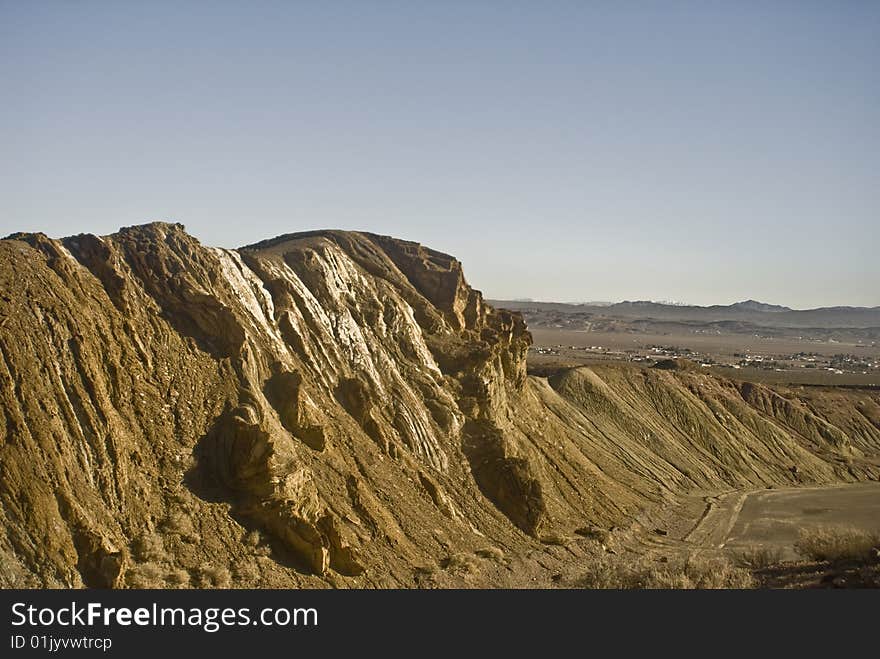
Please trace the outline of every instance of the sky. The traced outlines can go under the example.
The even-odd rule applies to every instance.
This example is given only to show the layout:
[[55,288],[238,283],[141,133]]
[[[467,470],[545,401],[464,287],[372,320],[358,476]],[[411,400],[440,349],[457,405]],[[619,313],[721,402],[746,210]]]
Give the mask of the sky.
[[30,2],[0,0],[0,234],[41,230],[54,238],[84,232],[105,235],[125,226],[156,220],[177,221],[207,245],[236,247],[280,234],[320,228],[364,230],[412,239],[460,258],[469,282],[490,297],[565,301],[659,299],[711,305],[751,298],[801,308],[835,305],[880,306],[880,3],[849,1],[538,1],[172,2]]

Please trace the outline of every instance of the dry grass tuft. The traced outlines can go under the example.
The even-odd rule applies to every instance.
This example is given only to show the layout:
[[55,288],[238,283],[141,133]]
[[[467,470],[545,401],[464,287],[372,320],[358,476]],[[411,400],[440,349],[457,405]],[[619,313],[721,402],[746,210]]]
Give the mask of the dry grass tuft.
[[198,576],[197,587],[202,588],[230,588],[232,581],[231,576],[229,571],[226,567],[220,566],[205,566],[199,572]]
[[181,568],[171,568],[166,575],[166,581],[169,586],[177,588],[186,588],[190,586],[191,576],[189,572]]
[[195,529],[192,519],[189,514],[181,510],[176,510],[169,513],[163,521],[161,525],[164,531],[171,534],[177,534],[184,540],[190,542],[199,542],[201,538],[199,533]]
[[504,551],[497,547],[493,546],[483,548],[475,550],[475,554],[483,558],[489,559],[499,563],[503,563],[505,556]]
[[166,550],[163,538],[159,535],[153,532],[146,532],[134,539],[132,543],[132,551],[133,555],[138,561],[145,562],[161,562],[167,558]]
[[697,556],[691,556],[680,562],[659,563],[646,557],[636,558],[626,558],[607,554],[597,556],[594,567],[575,584],[579,587],[597,589],[742,589],[755,587],[755,582],[750,572],[723,558],[708,558]]
[[761,570],[783,562],[783,549],[760,546],[754,546],[745,548],[735,555],[734,560],[736,565],[740,567],[752,570]]
[[443,562],[442,567],[452,573],[459,574],[476,574],[479,570],[479,561],[473,556],[466,553],[458,553],[450,556]]
[[795,545],[795,550],[801,555],[812,560],[833,562],[844,561],[863,561],[870,560],[875,549],[880,547],[880,533],[871,533],[850,527],[822,527],[815,529],[808,529],[802,530],[799,539]]
[[255,584],[259,583],[261,579],[261,573],[259,567],[252,561],[243,560],[236,564],[233,570],[233,575],[234,581],[237,587],[251,587]]
[[125,575],[125,582],[128,587],[136,589],[156,589],[165,587],[165,572],[162,567],[155,563],[148,562],[136,565],[129,569]]

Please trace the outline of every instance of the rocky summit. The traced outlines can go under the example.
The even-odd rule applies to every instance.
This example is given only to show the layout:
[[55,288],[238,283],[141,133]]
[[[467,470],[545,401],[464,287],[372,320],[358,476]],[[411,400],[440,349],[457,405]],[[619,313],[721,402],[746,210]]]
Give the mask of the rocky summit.
[[290,234],[234,250],[204,247],[178,224],[152,223],[102,237],[82,234],[55,241],[41,234],[13,234],[0,243],[0,585],[7,587],[346,587],[493,586],[541,584],[580,552],[566,543],[578,532],[636,526],[687,492],[722,492],[737,488],[877,479],[880,469],[866,457],[880,453],[880,397],[877,392],[798,390],[732,381],[694,369],[615,365],[564,370],[546,379],[527,375],[526,356],[531,338],[519,313],[492,308],[467,283],[458,260],[415,243],[367,233],[320,231]]

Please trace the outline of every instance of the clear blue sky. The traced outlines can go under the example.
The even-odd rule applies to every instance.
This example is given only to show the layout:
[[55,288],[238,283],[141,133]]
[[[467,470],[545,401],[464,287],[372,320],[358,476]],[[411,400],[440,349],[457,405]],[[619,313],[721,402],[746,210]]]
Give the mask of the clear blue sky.
[[565,300],[671,299],[720,304],[750,297],[800,307],[837,304],[880,305],[880,1],[572,2],[388,2],[55,2],[0,1],[0,233],[37,229],[56,237],[80,232],[109,233],[122,226],[158,219],[177,220],[208,245],[237,246],[282,233],[317,228],[363,229],[413,239],[460,257],[470,281],[489,296]]

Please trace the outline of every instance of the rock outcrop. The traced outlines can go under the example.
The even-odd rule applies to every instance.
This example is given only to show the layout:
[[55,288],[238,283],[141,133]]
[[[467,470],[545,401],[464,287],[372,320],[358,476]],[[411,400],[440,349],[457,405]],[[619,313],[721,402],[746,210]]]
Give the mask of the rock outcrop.
[[0,561],[4,586],[354,586],[409,586],[462,551],[490,556],[524,553],[585,526],[623,524],[640,512],[686,490],[791,482],[795,463],[800,481],[824,482],[876,477],[878,469],[863,457],[880,452],[877,393],[854,392],[825,407],[793,392],[737,384],[699,373],[628,368],[578,369],[547,380],[525,375],[530,336],[519,314],[492,308],[466,282],[459,261],[418,244],[370,234],[325,231],[291,234],[236,250],[205,248],[179,225],[157,223],[123,229],[111,236],[80,235],[56,241],[40,234],[16,234],[0,242]]

